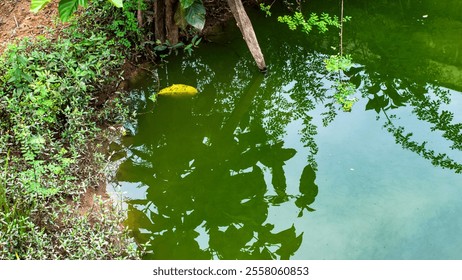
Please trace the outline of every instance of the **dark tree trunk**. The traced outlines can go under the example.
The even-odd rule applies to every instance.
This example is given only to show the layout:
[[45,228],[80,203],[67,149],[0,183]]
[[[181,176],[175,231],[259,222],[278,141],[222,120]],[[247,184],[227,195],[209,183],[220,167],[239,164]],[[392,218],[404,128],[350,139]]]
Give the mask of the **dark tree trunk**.
[[154,29],[155,39],[160,41],[163,42],[165,41],[165,26],[164,22],[165,18],[165,5],[164,0],[155,0],[153,8],[154,8],[155,19],[154,24]]
[[154,25],[154,29],[155,39],[159,40],[163,43],[166,39],[172,44],[176,44],[179,40],[179,29],[175,22],[174,17],[177,6],[179,4],[178,0],[155,0],[153,6],[155,16]]
[[165,16],[166,36],[167,38],[171,44],[175,44],[178,43],[179,37],[179,29],[177,25],[175,23],[174,17],[177,4],[179,4],[177,0],[164,0],[166,1],[165,10]]

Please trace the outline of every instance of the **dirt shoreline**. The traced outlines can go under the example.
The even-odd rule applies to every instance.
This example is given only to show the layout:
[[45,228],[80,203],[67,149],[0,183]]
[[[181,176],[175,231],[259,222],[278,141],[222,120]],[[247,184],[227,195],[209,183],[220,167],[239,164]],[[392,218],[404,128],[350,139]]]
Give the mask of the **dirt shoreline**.
[[33,38],[37,36],[41,36],[52,37],[50,30],[59,30],[65,25],[59,22],[56,18],[58,11],[58,0],[53,0],[42,10],[37,13],[32,13],[30,10],[30,0],[2,0],[0,3],[0,55],[4,51],[7,45],[17,40],[27,37]]

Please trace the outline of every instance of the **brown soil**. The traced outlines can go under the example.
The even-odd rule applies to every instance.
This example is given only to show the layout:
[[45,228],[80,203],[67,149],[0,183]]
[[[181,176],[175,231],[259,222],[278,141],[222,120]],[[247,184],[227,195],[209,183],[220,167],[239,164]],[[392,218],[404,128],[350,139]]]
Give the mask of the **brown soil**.
[[52,29],[60,29],[63,24],[57,23],[56,16],[58,11],[57,6],[57,0],[53,0],[42,10],[35,14],[35,13],[30,12],[30,0],[0,0],[0,53],[3,52],[8,43],[14,42],[14,41],[25,37],[29,37],[33,38],[39,35],[47,36],[51,36],[49,30]]

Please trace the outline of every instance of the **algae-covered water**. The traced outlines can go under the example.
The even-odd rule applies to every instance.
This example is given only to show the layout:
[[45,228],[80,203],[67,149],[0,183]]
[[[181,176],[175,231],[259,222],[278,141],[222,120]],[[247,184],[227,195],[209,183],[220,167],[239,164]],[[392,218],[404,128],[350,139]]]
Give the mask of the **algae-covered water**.
[[[462,259],[462,112],[462,13],[447,12],[459,7],[457,1],[438,1],[442,6],[426,1],[398,1],[351,1],[345,4],[345,13],[353,18],[345,27],[343,48],[353,57],[354,65],[346,74],[357,88],[354,97],[358,99],[351,112],[344,112],[333,97],[337,75],[325,71],[324,59],[338,51],[330,48],[338,43],[338,30],[322,35],[313,34],[308,37],[277,22],[276,17],[285,11],[276,7],[271,18],[258,11],[249,11],[269,69],[265,76],[257,70],[236,27],[231,23],[224,26],[222,34],[209,38],[210,43],[203,43],[190,55],[169,56],[168,63],[155,69],[160,81],[148,74],[134,85],[132,94],[139,113],[136,123],[127,124],[133,135],[122,138],[114,150],[121,158],[113,187],[124,192],[128,213],[126,224],[138,242],[148,242],[146,259]],[[153,93],[171,84],[184,84],[196,87],[200,93],[192,98],[161,97],[154,103],[147,98]],[[322,11],[337,7],[337,1],[311,1],[306,10]]]

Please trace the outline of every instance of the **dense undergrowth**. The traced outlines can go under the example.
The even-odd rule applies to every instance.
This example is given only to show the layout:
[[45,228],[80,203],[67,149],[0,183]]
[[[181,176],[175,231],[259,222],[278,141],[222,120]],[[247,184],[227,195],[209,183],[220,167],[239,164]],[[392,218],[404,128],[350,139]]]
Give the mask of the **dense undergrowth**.
[[[136,40],[137,32],[133,25],[135,18],[126,19],[130,13],[115,9],[103,1],[92,1],[97,7],[88,9],[73,20],[57,39],[38,37],[33,40],[24,40],[8,48],[0,58],[0,259],[102,259],[139,258],[136,246],[122,227],[123,213],[98,199],[96,205],[87,211],[81,210],[81,197],[88,189],[97,187],[105,177],[103,169],[107,160],[102,147],[109,136],[104,128],[111,124],[120,124],[129,116],[121,96],[113,87],[122,76],[121,68],[131,45],[131,40]],[[122,45],[117,38],[125,38]]]

